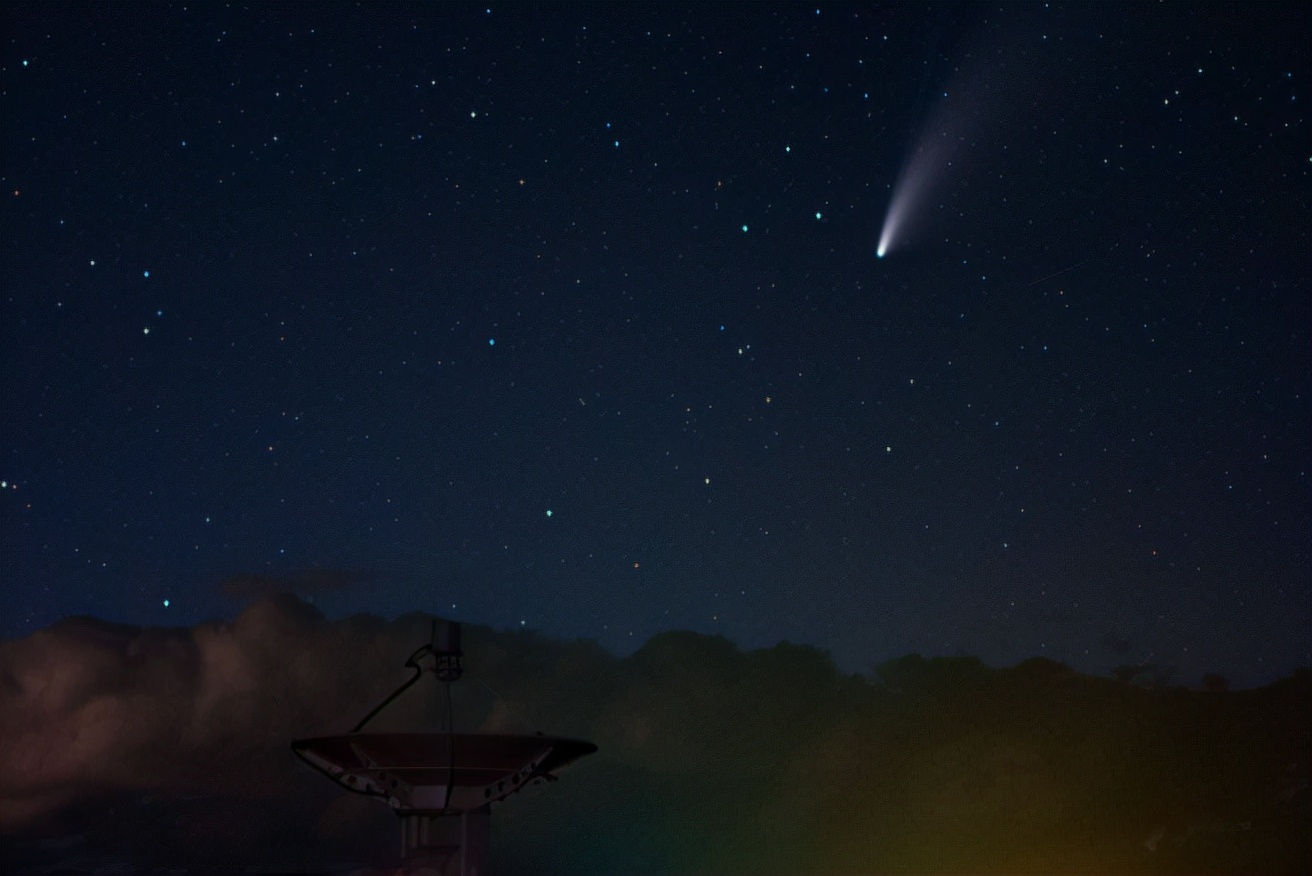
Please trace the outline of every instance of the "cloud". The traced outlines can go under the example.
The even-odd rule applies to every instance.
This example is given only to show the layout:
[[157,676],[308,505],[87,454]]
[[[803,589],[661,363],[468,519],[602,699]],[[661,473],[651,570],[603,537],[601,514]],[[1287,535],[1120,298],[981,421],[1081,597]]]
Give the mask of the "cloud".
[[395,654],[416,638],[404,627],[364,618],[329,625],[316,610],[291,596],[258,601],[231,623],[204,624],[190,629],[160,629],[123,626],[88,618],[69,618],[23,640],[0,643],[0,731],[6,743],[0,751],[0,828],[24,824],[76,799],[115,791],[275,793],[288,787],[287,739],[296,734],[317,732],[341,721],[341,709],[361,705],[390,667],[395,672]]
[[[1150,691],[1036,660],[998,671],[969,658],[892,660],[871,679],[840,674],[826,653],[790,644],[745,653],[724,639],[688,633],[663,633],[623,660],[589,641],[558,642],[527,632],[465,627],[466,680],[455,686],[458,725],[469,730],[552,733],[590,739],[601,747],[546,790],[496,808],[495,862],[509,872],[805,872],[1190,869],[1191,854],[1232,854],[1265,872],[1308,852],[1309,680],[1306,672],[1266,689],[1228,693]],[[345,731],[410,674],[401,663],[429,634],[430,618],[416,614],[388,622],[368,615],[333,621],[293,596],[259,599],[233,621],[180,629],[137,628],[73,617],[21,640],[0,642],[0,820],[8,869],[18,871],[92,860],[100,867],[238,869],[255,864],[332,869],[331,861],[382,861],[396,849],[396,825],[385,805],[346,793],[295,759],[291,739]],[[369,730],[416,728],[437,721],[437,691],[416,687],[381,714]]]

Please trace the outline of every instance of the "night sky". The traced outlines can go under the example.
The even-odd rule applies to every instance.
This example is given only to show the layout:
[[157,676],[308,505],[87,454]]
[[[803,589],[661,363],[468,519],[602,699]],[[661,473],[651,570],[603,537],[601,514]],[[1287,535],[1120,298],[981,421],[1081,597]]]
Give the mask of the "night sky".
[[1209,670],[1252,685],[1312,662],[1309,388],[1312,160],[1307,5],[716,5],[56,5],[5,7],[0,103],[2,194],[2,635],[19,638],[74,613],[141,625],[186,625],[237,614],[253,597],[290,589],[332,616],[425,612],[597,642],[622,655],[671,628],[721,634],[745,648],[790,641],[820,646],[851,672],[912,651],[1010,664],[1038,654],[1091,673],[1150,663],[1185,683]]

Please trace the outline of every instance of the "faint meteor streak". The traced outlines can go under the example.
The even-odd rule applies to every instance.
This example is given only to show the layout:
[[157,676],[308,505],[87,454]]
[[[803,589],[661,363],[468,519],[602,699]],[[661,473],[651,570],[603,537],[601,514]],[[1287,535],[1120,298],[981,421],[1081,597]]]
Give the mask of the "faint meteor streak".
[[1086,259],[1082,261],[1042,277],[1028,284],[1027,288],[1031,287],[1038,284],[1062,275],[1068,272],[1076,269],[1087,263],[1090,259]]

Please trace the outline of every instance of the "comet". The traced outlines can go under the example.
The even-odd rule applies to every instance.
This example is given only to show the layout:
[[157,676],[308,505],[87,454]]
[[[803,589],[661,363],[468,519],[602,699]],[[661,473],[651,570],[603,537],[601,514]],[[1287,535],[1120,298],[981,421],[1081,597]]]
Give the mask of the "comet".
[[1022,85],[1015,72],[998,59],[1010,57],[989,38],[994,47],[989,51],[961,50],[962,59],[930,107],[923,124],[913,141],[893,186],[875,254],[881,259],[908,245],[929,222],[936,199],[949,182],[962,179],[974,147],[1001,138],[1004,148],[1010,133],[1006,120],[1014,118],[1015,112],[998,113],[996,107],[1013,105],[1021,93]]
[[924,222],[926,209],[952,163],[952,155],[956,140],[949,133],[952,126],[945,124],[944,113],[939,112],[933,123],[926,128],[914,150],[907,159],[894,185],[876,249],[876,257],[882,259],[894,250],[906,245],[908,237]]

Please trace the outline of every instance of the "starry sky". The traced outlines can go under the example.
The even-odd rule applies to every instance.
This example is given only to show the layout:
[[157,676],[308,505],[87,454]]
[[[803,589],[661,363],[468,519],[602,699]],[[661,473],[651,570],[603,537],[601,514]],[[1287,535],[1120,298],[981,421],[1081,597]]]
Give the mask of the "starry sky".
[[915,651],[1009,664],[1039,654],[1100,675],[1119,665],[1155,664],[1185,682],[1208,670],[1254,685],[1312,661],[1309,470],[1309,201],[1312,184],[1307,5],[839,5],[54,5],[7,5],[0,68],[3,284],[0,497],[4,637],[21,637],[74,613],[142,625],[187,625],[237,614],[253,597],[290,589],[332,616],[420,612],[598,642],[623,655],[664,629],[718,633],[747,648],[789,641],[824,647],[848,671]]

